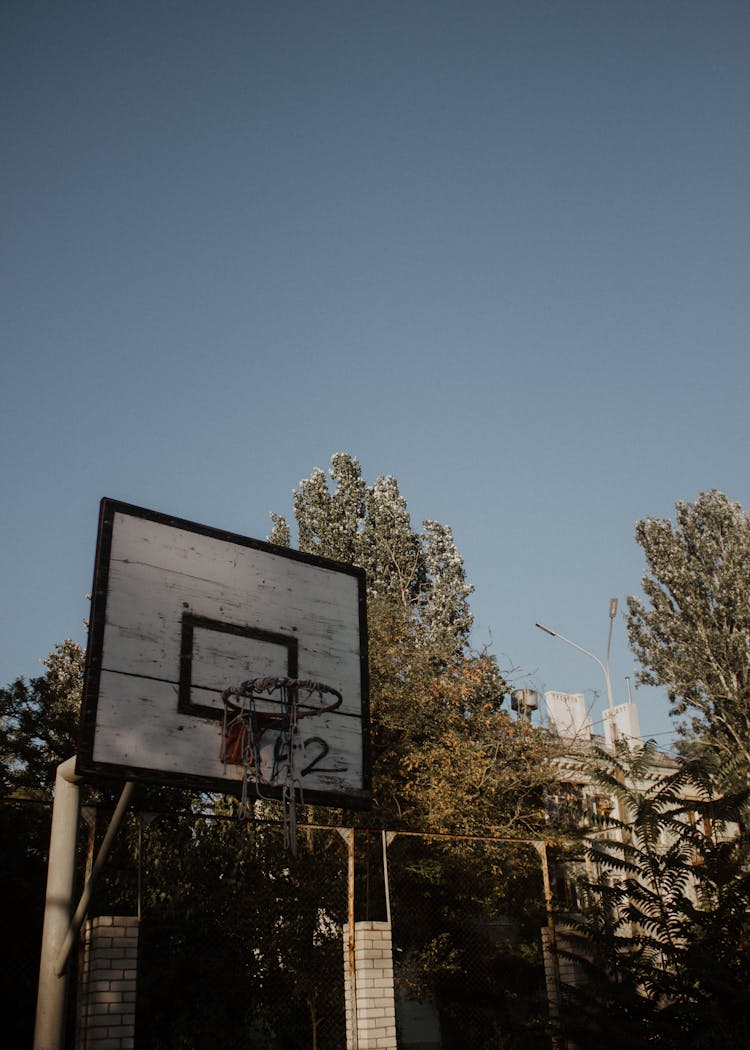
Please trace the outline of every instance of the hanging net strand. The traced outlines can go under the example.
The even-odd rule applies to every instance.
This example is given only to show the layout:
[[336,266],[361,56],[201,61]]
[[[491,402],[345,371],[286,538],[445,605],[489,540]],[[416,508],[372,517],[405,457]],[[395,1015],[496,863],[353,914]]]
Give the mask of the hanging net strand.
[[[285,844],[296,855],[296,801],[303,802],[301,776],[295,772],[295,755],[298,724],[302,719],[321,715],[335,710],[343,703],[343,696],[337,689],[319,682],[281,677],[247,679],[238,686],[228,687],[222,694],[224,709],[221,758],[225,765],[240,765],[243,770],[239,811],[240,818],[252,816],[252,804],[249,794],[249,784],[254,781],[256,797],[267,800],[262,790],[263,784],[280,788],[284,810]],[[269,730],[276,733],[270,775],[264,776],[261,751],[264,737]],[[262,710],[257,707],[260,701],[264,706]]]

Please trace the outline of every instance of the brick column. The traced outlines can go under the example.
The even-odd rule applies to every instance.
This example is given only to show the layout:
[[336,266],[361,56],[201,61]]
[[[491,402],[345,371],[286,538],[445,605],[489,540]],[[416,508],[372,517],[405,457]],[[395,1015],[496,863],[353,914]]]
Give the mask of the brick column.
[[[344,949],[345,1001],[347,1029],[347,1050],[375,1050],[397,1050],[391,929],[390,923],[369,921],[355,923],[355,973],[353,982],[351,973],[348,946],[348,927],[344,927],[343,945]],[[356,1022],[357,1043],[353,1039],[353,1026]],[[351,993],[356,986],[356,997]]]
[[76,1040],[76,1050],[134,1050],[136,984],[139,920],[135,917],[99,916],[87,922],[85,928],[84,962],[79,993],[79,1021]]

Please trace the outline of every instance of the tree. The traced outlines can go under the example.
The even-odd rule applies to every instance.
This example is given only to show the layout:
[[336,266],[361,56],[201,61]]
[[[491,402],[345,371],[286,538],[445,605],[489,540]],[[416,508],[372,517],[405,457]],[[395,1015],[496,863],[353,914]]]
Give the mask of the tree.
[[[473,588],[467,583],[462,559],[455,547],[450,529],[434,521],[425,521],[422,535],[413,531],[406,502],[400,494],[397,481],[392,476],[378,477],[373,486],[366,486],[358,459],[345,454],[333,455],[330,475],[336,486],[330,493],[326,474],[318,468],[293,492],[299,549],[365,568],[368,581],[368,604],[378,613],[385,607],[418,629],[419,644],[447,657],[461,652],[467,645],[473,620],[467,603]],[[289,546],[291,533],[284,517],[272,513],[274,525],[269,541]],[[504,684],[497,675],[497,688],[501,695]]]
[[[341,453],[332,458],[332,491],[325,473],[318,468],[294,491],[294,509],[300,550],[363,566],[367,573],[372,727],[376,817],[394,827],[412,826],[423,830],[521,833],[536,827],[541,817],[540,790],[548,775],[543,736],[526,723],[515,723],[501,708],[507,687],[491,654],[471,651],[469,597],[472,591],[450,529],[435,521],[424,521],[421,533],[413,530],[407,506],[393,477],[379,477],[372,486],[365,484],[358,459]],[[288,545],[292,537],[284,517],[273,514],[272,542]]]
[[675,522],[652,518],[637,522],[636,537],[646,556],[648,573],[641,582],[646,601],[629,597],[628,631],[631,645],[643,668],[639,676],[641,683],[667,687],[673,715],[689,715],[691,720],[680,728],[684,735],[700,741],[720,762],[741,755],[746,776],[750,776],[750,543],[750,519],[738,504],[714,490],[700,494],[694,503],[678,502]]
[[676,1050],[685,1045],[710,1048],[749,1045],[750,1013],[745,988],[750,945],[748,843],[737,823],[748,792],[718,794],[712,772],[699,762],[682,762],[677,770],[664,774],[657,771],[653,741],[632,754],[623,748],[614,756],[600,750],[589,772],[595,784],[618,801],[622,820],[610,816],[597,820],[598,828],[586,843],[591,876],[582,887],[588,902],[585,918],[569,918],[561,942],[587,978],[578,988],[567,987],[566,1033],[580,1048],[599,1046],[603,1037],[616,1049],[652,1045]]
[[46,674],[27,681],[20,677],[6,688],[0,689],[0,789],[4,795],[10,794],[40,797],[50,797],[58,764],[73,755],[76,749],[76,735],[81,698],[85,653],[78,644],[68,639],[57,645],[45,660]]

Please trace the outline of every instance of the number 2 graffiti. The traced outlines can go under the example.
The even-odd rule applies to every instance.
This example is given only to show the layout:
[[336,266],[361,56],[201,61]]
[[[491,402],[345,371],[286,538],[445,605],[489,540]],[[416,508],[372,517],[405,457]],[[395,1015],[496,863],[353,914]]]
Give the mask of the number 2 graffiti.
[[316,682],[275,677],[248,680],[238,687],[230,687],[221,695],[225,711],[222,732],[222,758],[225,764],[243,766],[245,780],[253,775],[257,782],[277,786],[293,784],[312,774],[332,774],[345,772],[347,768],[339,763],[322,765],[330,753],[330,746],[322,736],[312,736],[301,739],[299,725],[302,720],[321,716],[338,708],[343,700],[341,693],[332,687]]

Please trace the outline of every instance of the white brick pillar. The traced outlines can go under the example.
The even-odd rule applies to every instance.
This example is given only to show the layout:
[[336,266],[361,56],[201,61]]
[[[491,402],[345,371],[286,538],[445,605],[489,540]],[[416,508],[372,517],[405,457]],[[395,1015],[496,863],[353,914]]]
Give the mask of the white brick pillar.
[[135,1043],[135,1009],[139,921],[136,917],[99,916],[87,922],[85,928],[84,962],[79,991],[79,1020],[75,1050],[133,1050]]
[[[363,921],[355,923],[354,975],[350,967],[348,926],[344,927],[343,945],[344,949],[345,998],[347,1038],[347,1050],[397,1050],[391,928],[388,922]],[[354,1034],[356,1024],[356,1040]]]

